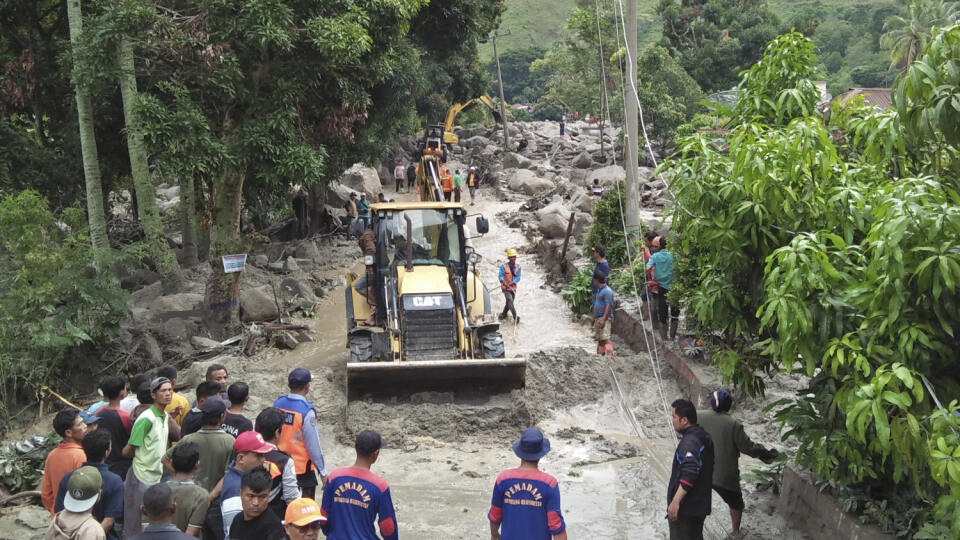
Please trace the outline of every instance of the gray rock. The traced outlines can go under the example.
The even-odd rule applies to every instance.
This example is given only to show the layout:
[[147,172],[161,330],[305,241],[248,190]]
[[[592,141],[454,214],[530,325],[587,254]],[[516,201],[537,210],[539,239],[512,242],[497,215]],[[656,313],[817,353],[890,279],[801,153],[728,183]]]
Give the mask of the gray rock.
[[287,272],[295,272],[300,270],[299,265],[294,257],[287,257],[286,261],[285,259],[283,270]]
[[280,315],[272,292],[262,288],[256,289],[246,289],[241,291],[239,296],[240,310],[240,317],[243,322],[270,321],[277,319]]
[[266,268],[269,263],[269,258],[264,254],[257,254],[252,259],[252,265],[261,268]]
[[296,247],[296,259],[307,259],[313,261],[319,261],[321,257],[319,250],[313,241],[306,241],[299,243]]
[[133,292],[131,296],[132,296],[135,306],[144,308],[149,307],[154,300],[161,296],[162,292],[162,286],[160,282],[155,282]]
[[284,271],[285,265],[284,263],[280,262],[272,262],[267,265],[267,268],[272,271],[279,273]]
[[163,364],[163,353],[155,337],[152,334],[146,333],[143,336],[143,340],[140,348],[148,358],[151,364],[157,366]]
[[[0,538],[19,539],[30,539],[34,531],[23,526],[13,519],[0,519]],[[50,518],[49,513],[41,507],[40,508],[45,515],[46,522],[49,526]],[[43,538],[42,534],[39,538]]]
[[365,192],[369,200],[376,200],[376,194],[382,191],[382,186],[380,179],[376,170],[361,163],[357,163],[352,166],[343,173],[340,179],[340,184],[356,192]]
[[503,160],[503,164],[504,168],[508,168],[527,169],[531,168],[532,163],[531,160],[519,154],[512,152],[505,153]]
[[557,200],[552,202],[546,206],[536,211],[537,215],[540,220],[544,220],[548,216],[552,214],[558,214],[567,219],[572,212],[562,201]]
[[17,515],[16,521],[20,524],[28,528],[36,530],[43,530],[47,529],[50,523],[50,514],[42,507],[29,506],[20,511]]
[[509,183],[509,187],[514,191],[520,192],[529,195],[533,195],[554,188],[553,182],[536,176],[534,172],[524,169],[519,169],[511,177]]
[[461,139],[459,144],[466,148],[474,149],[479,148],[481,149],[489,145],[493,145],[493,142],[489,139],[485,137],[477,135],[465,139]]
[[594,207],[597,199],[585,191],[582,191],[572,197],[571,204],[574,208],[581,212],[592,213]]
[[564,237],[569,223],[568,218],[558,213],[552,213],[545,216],[540,223],[540,230],[545,238],[560,238]]
[[190,342],[193,347],[198,350],[203,350],[221,347],[220,342],[205,337],[199,336],[193,336],[190,338]]
[[195,293],[180,293],[172,295],[161,296],[152,301],[149,308],[155,315],[163,313],[171,312],[190,311],[195,309],[195,307],[203,301],[203,295]]
[[577,168],[584,169],[590,168],[593,164],[593,160],[591,156],[588,152],[584,151],[579,154],[571,163],[571,165]]
[[163,324],[162,335],[168,340],[176,342],[183,342],[189,339],[191,333],[191,328],[192,324],[188,324],[188,318],[187,320],[177,317],[165,320]]
[[589,172],[585,179],[586,183],[582,185],[592,184],[593,179],[599,179],[602,186],[607,187],[614,186],[617,181],[625,180],[626,176],[625,169],[619,165],[609,165]]

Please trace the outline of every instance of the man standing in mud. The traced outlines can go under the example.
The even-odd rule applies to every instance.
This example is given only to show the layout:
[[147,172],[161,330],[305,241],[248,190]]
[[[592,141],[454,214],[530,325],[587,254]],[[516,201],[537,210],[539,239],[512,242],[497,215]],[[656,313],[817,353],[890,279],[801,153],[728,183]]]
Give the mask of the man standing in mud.
[[370,470],[377,460],[383,443],[379,434],[371,430],[364,430],[357,434],[355,441],[356,460],[353,466],[338,468],[331,472],[322,494],[321,512],[329,522],[321,525],[328,540],[378,540],[375,524],[384,540],[398,540],[398,532],[395,514],[388,482]]
[[714,464],[714,449],[713,442],[709,434],[697,424],[697,412],[691,401],[684,399],[677,399],[672,404],[673,411],[672,418],[673,427],[681,437],[672,462],[672,469],[667,492],[668,507],[667,515],[671,540],[703,540],[703,527],[706,516],[711,513],[711,493]]
[[500,321],[506,319],[508,312],[512,314],[516,323],[520,323],[514,304],[517,289],[517,285],[521,278],[521,266],[516,262],[517,256],[517,250],[513,248],[507,249],[508,262],[500,266],[498,278],[500,282],[505,301],[505,305],[503,310],[499,316]]
[[713,490],[722,498],[729,508],[732,528],[731,536],[740,537],[741,533],[740,526],[745,505],[740,485],[739,456],[743,453],[769,464],[780,454],[776,449],[766,449],[761,445],[752,441],[746,433],[740,420],[732,417],[729,413],[733,400],[732,396],[726,389],[719,389],[712,394],[710,402],[711,410],[698,411],[698,421],[713,439],[716,456],[716,461],[712,479]]
[[522,434],[520,440],[513,444],[513,451],[521,461],[519,467],[501,472],[496,479],[489,514],[491,540],[566,540],[565,524],[561,510],[560,494],[557,479],[538,469],[539,460],[550,451],[550,443],[537,428],[527,428]]

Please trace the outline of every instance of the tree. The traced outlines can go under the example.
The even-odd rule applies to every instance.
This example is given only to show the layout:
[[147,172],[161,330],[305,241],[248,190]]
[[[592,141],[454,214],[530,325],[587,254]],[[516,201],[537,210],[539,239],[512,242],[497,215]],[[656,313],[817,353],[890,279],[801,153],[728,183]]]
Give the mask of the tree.
[[[93,110],[89,94],[83,83],[75,80],[75,95],[80,135],[86,191],[87,211],[90,228],[90,237],[93,248],[93,254],[102,270],[106,260],[105,252],[109,249],[103,203],[103,196],[98,154],[94,131]],[[80,2],[67,1],[67,8],[71,42],[76,52],[76,45],[80,40],[83,32]]]
[[784,438],[797,438],[796,460],[830,486],[854,489],[882,503],[873,505],[886,528],[906,537],[956,537],[960,530],[960,401],[948,401],[960,391],[955,365],[955,329],[960,327],[960,166],[960,117],[948,104],[957,98],[956,75],[948,65],[960,55],[960,25],[934,33],[924,53],[900,79],[893,97],[896,110],[881,111],[855,103],[835,106],[827,126],[817,112],[809,78],[817,64],[813,45],[799,33],[784,34],[768,45],[763,59],[744,73],[726,153],[719,152],[699,133],[681,141],[679,155],[662,166],[675,194],[674,228],[680,230],[678,282],[672,293],[681,297],[691,323],[717,338],[713,358],[727,380],[751,393],[763,393],[763,373],[803,371],[810,379],[796,395],[778,403]]
[[930,32],[932,27],[948,25],[960,19],[960,10],[956,3],[943,0],[915,0],[909,5],[907,16],[892,16],[883,25],[884,33],[880,41],[883,47],[890,49],[891,68],[897,67],[904,71],[909,68],[920,54],[930,37]]
[[776,15],[769,11],[767,0],[743,0],[735,2],[727,0],[659,0],[658,12],[664,21],[663,37],[660,42],[680,64],[697,82],[703,90],[709,92],[728,89],[737,83],[737,74],[758,60],[764,45],[776,35],[780,23]]
[[[544,78],[533,74],[530,69],[533,62],[546,54],[546,49],[539,47],[529,47],[519,49],[509,50],[500,54],[500,61],[502,77],[504,82],[504,94],[507,101],[513,103],[533,103],[537,101],[542,93],[545,82]],[[491,81],[491,85],[488,91],[491,95],[496,95],[496,63],[492,60],[486,65]]]

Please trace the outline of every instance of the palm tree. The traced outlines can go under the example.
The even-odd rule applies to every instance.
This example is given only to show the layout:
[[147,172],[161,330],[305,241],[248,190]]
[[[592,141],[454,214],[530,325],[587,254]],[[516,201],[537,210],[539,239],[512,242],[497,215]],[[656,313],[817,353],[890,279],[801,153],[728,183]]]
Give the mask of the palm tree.
[[893,16],[886,21],[883,28],[885,32],[881,38],[881,45],[891,50],[891,68],[898,67],[904,71],[909,68],[921,53],[930,37],[931,28],[950,25],[960,19],[960,9],[956,3],[943,0],[916,0],[909,6],[907,16]]

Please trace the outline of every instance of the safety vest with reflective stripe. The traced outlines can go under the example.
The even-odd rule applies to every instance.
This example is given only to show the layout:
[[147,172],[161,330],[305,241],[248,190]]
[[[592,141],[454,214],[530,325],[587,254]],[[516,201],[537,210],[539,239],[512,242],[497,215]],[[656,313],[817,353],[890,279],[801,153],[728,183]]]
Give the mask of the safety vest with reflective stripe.
[[475,172],[471,171],[468,175],[467,180],[467,186],[470,187],[477,187],[477,175]]
[[[512,282],[516,276],[512,271],[509,263],[505,263],[502,267],[504,270],[504,282],[509,283],[509,287],[502,282],[501,283],[501,290],[508,290],[517,291],[517,284]],[[520,274],[520,266],[518,262],[514,266],[517,273]]]
[[286,396],[281,396],[276,399],[274,406],[284,412],[284,421],[281,431],[280,439],[277,445],[279,449],[289,454],[294,461],[296,474],[300,475],[312,470],[313,466],[303,436],[303,426],[307,413],[314,410],[308,402],[300,400],[293,400]]

